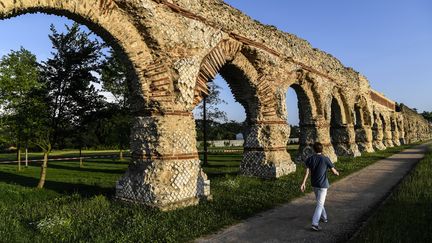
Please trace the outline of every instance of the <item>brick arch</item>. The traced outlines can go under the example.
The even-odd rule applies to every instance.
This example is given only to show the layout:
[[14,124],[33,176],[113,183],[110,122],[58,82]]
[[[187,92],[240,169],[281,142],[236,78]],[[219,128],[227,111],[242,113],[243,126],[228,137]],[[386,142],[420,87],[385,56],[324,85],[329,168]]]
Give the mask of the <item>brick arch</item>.
[[360,151],[359,153],[358,147],[355,141],[355,130],[353,129],[351,117],[351,111],[347,103],[346,97],[339,88],[335,88],[333,92],[330,96],[329,106],[330,110],[329,114],[330,114],[328,121],[330,121],[330,134],[331,142],[337,155],[342,156],[360,156]]
[[317,115],[317,110],[315,102],[314,94],[309,85],[299,82],[297,82],[293,84],[288,87],[293,89],[296,93],[298,101],[299,112],[299,116],[300,124],[307,125],[311,125],[313,122],[314,118],[316,118],[318,114]]
[[196,83],[194,89],[194,99],[193,104],[195,106],[200,103],[205,96],[209,94],[209,89],[207,83],[215,78],[220,71],[224,65],[233,60],[236,54],[240,51],[241,47],[241,43],[236,41],[228,40],[223,40],[206,55],[201,62],[200,69],[197,76]]
[[270,120],[277,119],[278,107],[277,91],[275,85],[271,81],[277,82],[273,78],[266,75],[259,75],[255,67],[246,56],[251,53],[242,54],[248,50],[242,49],[243,45],[240,42],[230,39],[223,40],[204,57],[201,64],[194,90],[194,103],[192,108],[202,101],[203,97],[208,94],[208,89],[207,82],[214,79],[218,73],[223,77],[228,84],[234,97],[245,109],[247,120],[254,122],[258,120]]
[[[297,84],[302,87],[309,99],[310,103],[312,107],[312,113],[313,117],[322,116],[324,113],[325,107],[322,101],[323,99],[322,94],[320,94],[318,85],[316,80],[313,76],[313,75],[310,71],[303,69],[299,69],[295,71],[295,80],[294,84]],[[289,84],[290,87],[293,84]]]
[[[328,116],[328,120],[332,120],[332,115],[337,115],[337,122],[341,124],[339,125],[344,125],[349,123],[350,121],[350,112],[348,108],[347,104],[344,98],[339,91],[335,91],[329,98],[329,103],[330,112],[328,112],[329,118]],[[334,114],[334,111],[338,113],[339,114]],[[334,108],[338,108],[335,111]]]
[[23,0],[19,1],[13,0],[0,0],[0,20],[10,18],[29,13],[44,13],[67,17],[86,26],[101,37],[117,51],[129,69],[129,76],[131,91],[134,96],[140,96],[147,95],[145,87],[148,86],[144,81],[143,72],[144,66],[152,61],[151,53],[143,37],[124,12],[113,2],[104,0],[93,1],[83,0],[71,0],[67,1],[61,0]]
[[382,122],[382,127],[384,136],[383,138],[383,142],[386,147],[392,147],[394,146],[393,142],[391,126],[391,121],[390,116],[392,115],[387,112],[383,112],[381,113],[380,114],[380,118]]
[[381,113],[378,113],[379,118],[381,121],[381,125],[382,123],[383,130],[385,130],[389,127],[389,123],[387,118],[389,118],[386,115],[380,112]]
[[250,121],[251,120],[255,120],[258,118],[260,111],[259,112],[260,102],[260,91],[258,86],[256,85],[255,80],[258,80],[258,75],[254,67],[250,64],[248,60],[243,54],[239,52],[233,60],[222,67],[220,71],[221,76],[226,80],[236,101],[237,101],[244,107],[246,114],[246,119]]
[[397,129],[397,125],[396,121],[397,122],[395,117],[394,116],[393,114],[391,117],[390,115],[390,125],[391,131],[396,131]]
[[372,126],[373,122],[373,116],[368,104],[368,100],[363,96],[361,96],[356,98],[356,102],[354,105],[355,123],[355,125],[366,126]]

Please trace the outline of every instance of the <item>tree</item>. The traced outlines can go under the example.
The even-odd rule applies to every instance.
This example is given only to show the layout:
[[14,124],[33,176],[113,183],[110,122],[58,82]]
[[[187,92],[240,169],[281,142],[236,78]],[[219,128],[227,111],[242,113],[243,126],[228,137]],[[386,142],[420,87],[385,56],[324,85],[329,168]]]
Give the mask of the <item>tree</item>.
[[292,125],[291,124],[290,129],[291,127],[290,138],[299,138],[300,136],[300,127],[297,125]]
[[[227,122],[227,115],[225,111],[221,111],[218,106],[221,104],[227,104],[224,100],[220,98],[221,87],[216,84],[212,82],[208,83],[209,90],[209,94],[206,98],[205,96],[206,114],[207,120],[217,122]],[[202,102],[198,107],[199,115],[202,120],[204,117],[204,102]]]
[[119,105],[123,109],[129,109],[129,100],[130,94],[127,82],[127,69],[120,59],[117,53],[110,49],[109,55],[105,60],[102,65],[101,72],[101,79],[103,91],[110,92],[113,96],[115,100],[114,103]]
[[107,120],[101,127],[103,127],[110,144],[114,143],[120,148],[119,156],[121,161],[123,158],[123,151],[129,142],[130,132],[130,127],[132,118],[130,114],[130,105],[129,100],[130,94],[127,82],[127,69],[120,59],[117,53],[110,49],[110,54],[106,59],[102,66],[101,73],[101,79],[103,90],[111,93],[115,100],[108,108],[109,108],[111,116]]
[[97,40],[91,40],[90,33],[82,32],[78,24],[74,23],[71,27],[66,26],[66,33],[58,33],[54,26],[50,25],[52,34],[49,37],[52,43],[53,47],[52,57],[42,64],[41,73],[41,81],[44,85],[46,93],[40,95],[45,102],[47,112],[43,112],[44,106],[39,106],[41,114],[49,114],[49,116],[41,115],[38,119],[35,139],[34,143],[40,147],[44,153],[44,161],[41,168],[41,176],[38,184],[38,188],[43,188],[45,181],[49,155],[54,145],[60,148],[64,146],[65,137],[74,137],[79,141],[83,136],[84,128],[92,113],[104,106],[104,97],[99,95],[93,84],[99,81],[95,74],[99,70],[100,66],[99,60],[102,55],[101,51],[103,47]]
[[66,26],[66,33],[58,33],[54,26],[50,25],[52,34],[49,37],[52,43],[54,51],[51,58],[42,64],[42,77],[49,92],[50,105],[52,112],[53,141],[56,146],[60,148],[64,147],[64,139],[71,136],[78,135],[82,132],[83,122],[88,115],[103,106],[104,97],[99,95],[93,84],[99,82],[95,74],[99,69],[101,53],[103,46],[96,40],[90,38],[91,33],[87,33],[81,30],[78,24],[74,23],[71,27]]
[[26,153],[27,151],[27,145],[30,138],[33,108],[31,92],[42,87],[39,81],[39,71],[36,56],[29,51],[21,47],[19,51],[11,51],[11,53],[3,57],[0,62],[0,103],[2,107],[2,115],[3,125],[9,128],[6,134],[11,141],[15,141],[17,148],[18,171],[21,169],[21,144],[24,140],[26,144]]
[[422,114],[423,117],[430,122],[432,122],[432,112],[430,112],[424,111]]
[[202,103],[198,106],[198,110],[200,110],[200,114],[202,119],[203,126],[203,133],[204,155],[204,159],[203,164],[206,165],[207,163],[207,138],[208,134],[207,129],[208,131],[207,121],[217,122],[218,120],[227,121],[227,117],[226,112],[219,110],[218,105],[222,103],[227,103],[219,97],[220,93],[220,87],[212,82],[208,82],[209,91],[209,95],[205,96]]

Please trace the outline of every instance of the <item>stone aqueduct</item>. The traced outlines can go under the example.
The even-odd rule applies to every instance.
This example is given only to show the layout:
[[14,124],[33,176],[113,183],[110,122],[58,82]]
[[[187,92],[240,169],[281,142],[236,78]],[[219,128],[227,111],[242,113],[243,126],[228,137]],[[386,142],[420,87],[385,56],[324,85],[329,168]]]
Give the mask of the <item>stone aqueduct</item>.
[[190,205],[210,196],[210,183],[201,168],[196,146],[195,124],[192,111],[208,92],[206,83],[214,78],[217,73],[221,74],[228,83],[237,101],[244,106],[247,116],[248,129],[241,169],[241,174],[266,178],[275,178],[295,171],[296,166],[286,149],[290,129],[286,119],[285,94],[289,87],[293,87],[299,98],[301,137],[300,159],[311,153],[311,144],[320,140],[325,146],[325,153],[334,160],[339,156],[359,156],[361,152],[370,152],[405,143],[410,143],[431,138],[432,126],[415,112],[388,99],[371,88],[366,78],[354,70],[344,66],[334,57],[310,46],[308,42],[290,34],[284,33],[271,26],[262,25],[219,0],[0,0],[0,18],[4,19],[27,13],[40,12],[65,16],[85,24],[121,53],[129,69],[129,85],[132,92],[134,120],[131,139],[132,162],[123,178],[117,184],[117,198],[166,209]]

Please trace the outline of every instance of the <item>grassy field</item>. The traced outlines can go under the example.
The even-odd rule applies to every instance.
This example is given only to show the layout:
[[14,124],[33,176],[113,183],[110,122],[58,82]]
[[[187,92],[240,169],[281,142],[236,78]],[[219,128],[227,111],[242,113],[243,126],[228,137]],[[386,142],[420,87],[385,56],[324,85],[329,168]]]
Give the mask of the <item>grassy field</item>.
[[[203,168],[211,180],[211,192],[215,200],[198,205],[170,212],[165,212],[112,200],[115,183],[127,167],[127,162],[121,162],[110,159],[98,159],[86,160],[84,168],[80,168],[78,162],[50,162],[47,177],[46,189],[38,190],[33,188],[37,183],[39,172],[38,164],[33,164],[21,172],[16,172],[16,165],[0,165],[0,227],[0,241],[7,242],[184,242],[215,231],[225,226],[233,224],[260,212],[291,200],[302,195],[298,188],[305,170],[300,165],[295,173],[273,180],[267,180],[238,176],[238,168],[241,158],[240,154],[219,155],[210,155],[209,165]],[[365,155],[359,159],[342,158],[336,165],[343,177],[372,163],[409,147],[403,146]],[[331,177],[332,181],[342,178]]]
[[366,225],[352,241],[353,242],[431,242],[432,238],[431,224],[432,220],[432,182],[431,178],[432,172],[432,148],[431,146],[428,155],[417,165],[415,169],[401,184],[390,197],[383,206],[379,208]]

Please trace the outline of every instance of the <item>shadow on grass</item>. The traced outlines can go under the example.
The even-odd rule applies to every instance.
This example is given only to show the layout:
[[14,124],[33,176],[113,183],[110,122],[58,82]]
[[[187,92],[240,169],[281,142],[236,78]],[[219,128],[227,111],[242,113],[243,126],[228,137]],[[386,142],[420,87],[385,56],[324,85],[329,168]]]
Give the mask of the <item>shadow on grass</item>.
[[[55,191],[62,194],[67,194],[76,193],[80,195],[85,197],[89,197],[97,195],[104,195],[109,197],[113,197],[115,192],[115,188],[110,188],[102,187],[94,185],[89,185],[77,183],[70,183],[54,181],[46,180],[44,188],[46,189]],[[35,188],[37,185],[40,179],[9,173],[0,171],[0,181],[5,183],[18,185]]]
[[204,166],[204,168],[225,168],[229,169],[238,168],[241,166],[235,164],[233,165],[222,165],[224,164],[218,165],[211,164],[209,165]]
[[70,170],[84,172],[96,172],[103,173],[118,174],[124,174],[127,168],[121,169],[102,169],[90,168],[86,168],[84,163],[84,167],[79,167],[79,165],[75,166],[77,167],[62,165],[61,165],[57,163],[55,164],[49,164],[49,168],[59,169],[66,170]]
[[85,160],[84,163],[85,163],[104,164],[113,165],[121,164],[128,165],[131,163],[131,161],[126,159],[122,161],[119,161],[117,157],[115,160],[101,159],[93,158],[95,159]]
[[228,176],[226,175],[230,175],[234,176],[239,175],[239,171],[225,172],[216,172],[208,171],[206,172],[205,172],[209,178],[210,179],[218,178]]

